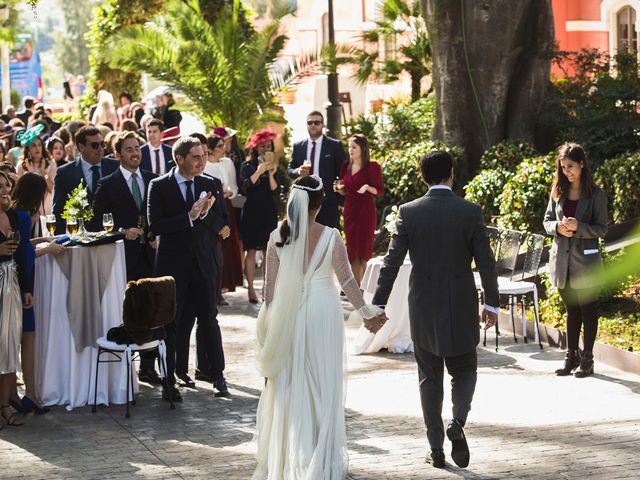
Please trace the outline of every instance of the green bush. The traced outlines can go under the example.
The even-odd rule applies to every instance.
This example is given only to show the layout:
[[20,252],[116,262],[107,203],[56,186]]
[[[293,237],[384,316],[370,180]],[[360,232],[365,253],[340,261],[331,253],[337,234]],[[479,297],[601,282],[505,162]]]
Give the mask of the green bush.
[[555,172],[554,155],[525,158],[518,166],[514,174],[506,183],[503,191],[499,196],[497,201],[499,205],[500,214],[499,223],[501,227],[532,232],[543,232],[543,218],[547,206],[551,184]]
[[483,170],[464,187],[465,195],[465,199],[481,206],[484,218],[486,223],[495,223],[495,217],[500,213],[499,197],[508,181],[513,177],[513,173],[501,167],[497,167],[499,168]]
[[640,151],[628,152],[608,160],[598,168],[595,174],[596,183],[603,189],[608,198],[609,220],[614,223],[621,223],[640,216]]
[[524,143],[518,143],[510,140],[506,140],[491,147],[485,151],[480,160],[480,169],[490,169],[501,168],[510,171],[514,171],[517,165],[525,158],[534,156],[538,153],[532,145]]
[[67,113],[61,112],[59,113],[53,113],[53,120],[60,123],[61,124],[74,120],[82,120],[72,113]]

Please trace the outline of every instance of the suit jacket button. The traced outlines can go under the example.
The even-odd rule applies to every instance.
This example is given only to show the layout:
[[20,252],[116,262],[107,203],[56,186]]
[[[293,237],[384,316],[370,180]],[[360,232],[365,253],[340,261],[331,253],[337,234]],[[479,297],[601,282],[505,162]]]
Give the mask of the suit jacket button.
[[569,253],[570,250],[568,249],[567,248],[566,253]]

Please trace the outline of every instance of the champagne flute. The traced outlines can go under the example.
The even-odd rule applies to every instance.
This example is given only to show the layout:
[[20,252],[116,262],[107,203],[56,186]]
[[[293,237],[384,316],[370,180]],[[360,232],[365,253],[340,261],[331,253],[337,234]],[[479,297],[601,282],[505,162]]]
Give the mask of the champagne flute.
[[103,228],[106,232],[110,232],[113,230],[114,226],[114,222],[112,213],[104,213],[102,222]]
[[50,214],[46,216],[46,227],[49,233],[49,236],[53,236],[54,233],[56,228],[56,218],[54,214]]
[[69,233],[69,235],[73,237],[77,233],[78,229],[77,219],[75,218],[69,218],[67,221],[67,229]]

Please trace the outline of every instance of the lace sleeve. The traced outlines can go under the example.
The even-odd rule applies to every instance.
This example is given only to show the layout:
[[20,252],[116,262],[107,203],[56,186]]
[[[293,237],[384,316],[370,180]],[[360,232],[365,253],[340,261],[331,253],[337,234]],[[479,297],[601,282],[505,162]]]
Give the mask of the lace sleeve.
[[268,306],[272,303],[277,276],[279,268],[279,258],[276,249],[274,235],[272,234],[268,243],[266,252],[265,273],[265,284],[264,288],[265,292],[265,301]]

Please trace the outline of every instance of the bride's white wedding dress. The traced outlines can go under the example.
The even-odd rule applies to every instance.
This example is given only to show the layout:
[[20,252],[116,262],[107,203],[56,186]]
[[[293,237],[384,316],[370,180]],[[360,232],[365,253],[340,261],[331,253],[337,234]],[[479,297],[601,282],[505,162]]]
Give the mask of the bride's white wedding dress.
[[[309,238],[307,258],[298,312],[292,325],[293,335],[290,344],[291,351],[279,372],[268,379],[260,400],[257,415],[258,465],[252,479],[287,480],[341,480],[346,477],[348,463],[344,411],[345,390],[344,386],[344,320],[339,293],[335,285],[334,273],[350,302],[359,309],[364,318],[371,318],[381,311],[372,306],[366,306],[361,293],[351,271],[345,246],[338,230],[323,226],[319,239]],[[274,246],[279,233],[276,229],[269,243],[266,256],[267,270],[265,289],[266,306],[260,314],[264,315],[275,297],[289,292],[274,290],[277,285],[286,285],[285,281],[277,284],[282,249]]]

